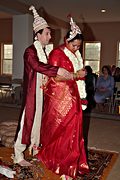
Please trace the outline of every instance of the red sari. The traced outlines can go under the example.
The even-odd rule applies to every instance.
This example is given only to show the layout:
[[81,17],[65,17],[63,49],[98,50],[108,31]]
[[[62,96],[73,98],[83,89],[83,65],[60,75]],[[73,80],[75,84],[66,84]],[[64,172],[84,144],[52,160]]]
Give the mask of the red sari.
[[[86,157],[84,147],[84,142],[82,132],[82,113],[81,102],[77,86],[76,81],[72,80],[60,82],[56,82],[53,78],[50,78],[47,85],[45,90],[44,103],[44,108],[42,120],[41,131],[41,141],[42,147],[37,155],[38,159],[42,161],[47,167],[47,168],[60,175],[64,174],[75,178],[77,173],[83,174],[89,171],[88,166],[86,162]],[[71,62],[62,49],[65,47],[61,47],[52,51],[49,58],[49,63],[52,65],[62,67],[66,69],[71,72],[73,72],[73,66]]]

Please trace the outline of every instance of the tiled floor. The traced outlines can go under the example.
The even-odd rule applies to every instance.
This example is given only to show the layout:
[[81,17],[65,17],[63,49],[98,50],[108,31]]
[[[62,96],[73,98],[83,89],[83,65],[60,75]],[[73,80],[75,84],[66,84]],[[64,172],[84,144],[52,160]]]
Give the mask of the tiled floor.
[[[108,115],[101,113],[92,113],[90,128],[89,135],[89,146],[92,147],[96,147],[96,148],[108,150],[120,152],[120,116]],[[11,107],[4,107],[0,106],[0,121],[9,121],[13,120],[17,121],[19,116],[20,110],[20,108],[19,107],[15,108],[14,106],[10,108]],[[109,175],[107,179],[108,180],[120,180],[120,157],[119,157],[116,162]]]

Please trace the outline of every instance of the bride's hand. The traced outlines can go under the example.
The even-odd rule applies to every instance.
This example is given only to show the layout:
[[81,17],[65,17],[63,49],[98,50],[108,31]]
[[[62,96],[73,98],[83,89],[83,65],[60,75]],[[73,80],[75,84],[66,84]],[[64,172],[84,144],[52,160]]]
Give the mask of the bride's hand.
[[79,69],[81,70],[78,70],[76,74],[77,76],[77,78],[82,78],[86,76],[86,71],[83,69]]
[[64,81],[68,80],[64,77],[59,75],[58,75],[55,77],[54,76],[54,80],[57,82]]

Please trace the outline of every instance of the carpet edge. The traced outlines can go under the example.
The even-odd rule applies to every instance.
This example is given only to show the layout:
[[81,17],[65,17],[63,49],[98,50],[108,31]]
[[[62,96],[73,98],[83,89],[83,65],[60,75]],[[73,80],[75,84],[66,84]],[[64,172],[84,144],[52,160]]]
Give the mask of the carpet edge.
[[108,176],[110,172],[114,166],[114,165],[116,162],[119,155],[119,152],[115,152],[111,151],[109,152],[114,153],[111,161],[110,161],[108,165],[104,170],[100,180],[105,180]]

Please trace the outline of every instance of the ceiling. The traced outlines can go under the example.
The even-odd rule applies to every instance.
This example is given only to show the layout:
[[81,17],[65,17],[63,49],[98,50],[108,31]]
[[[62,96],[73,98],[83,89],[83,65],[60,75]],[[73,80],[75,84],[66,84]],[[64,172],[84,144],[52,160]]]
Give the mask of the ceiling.
[[[34,5],[38,11],[42,6],[46,12],[51,15],[62,20],[67,21],[68,21],[67,16],[69,14],[71,14],[74,18],[76,21],[81,22],[84,18],[84,21],[89,22],[120,22],[120,0],[73,0],[58,0],[60,1],[54,0],[0,0],[0,18],[12,18],[13,15],[29,13],[29,9],[28,11],[30,5]],[[105,13],[101,13],[101,9],[106,9],[106,11]]]

